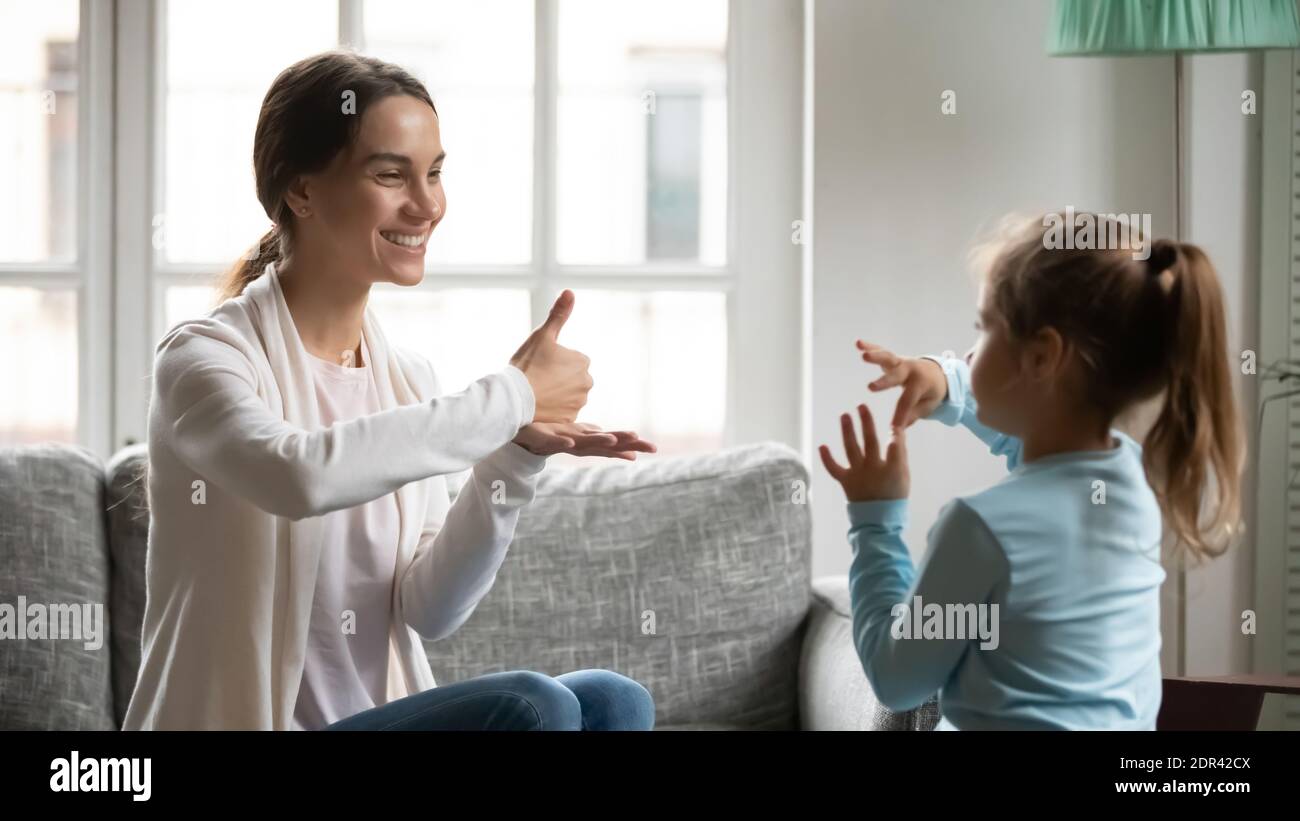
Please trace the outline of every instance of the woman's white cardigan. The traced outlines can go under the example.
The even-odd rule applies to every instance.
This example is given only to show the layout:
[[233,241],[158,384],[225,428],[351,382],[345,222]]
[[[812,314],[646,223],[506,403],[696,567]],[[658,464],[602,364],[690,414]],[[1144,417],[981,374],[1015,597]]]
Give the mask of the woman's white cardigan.
[[[510,365],[454,395],[442,396],[432,368],[421,356],[389,346],[369,308],[362,327],[384,411],[320,430],[310,363],[286,304],[274,265],[207,316],[174,326],[157,346],[150,413],[148,498],[151,507],[141,665],[123,729],[290,729],[303,667],[320,547],[320,516],[396,492],[401,521],[389,646],[389,701],[436,686],[419,636],[438,640],[459,628],[489,589],[512,538],[519,508],[530,500],[544,460],[510,442],[534,416],[534,396],[522,372]],[[452,506],[444,476],[474,468]]]

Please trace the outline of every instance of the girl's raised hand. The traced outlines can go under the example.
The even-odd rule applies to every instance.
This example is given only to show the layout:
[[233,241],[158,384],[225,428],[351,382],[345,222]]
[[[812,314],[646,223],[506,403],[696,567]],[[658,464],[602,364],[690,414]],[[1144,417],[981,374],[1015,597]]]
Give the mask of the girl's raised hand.
[[846,468],[840,465],[832,458],[828,447],[822,444],[819,449],[823,464],[832,477],[840,483],[849,502],[856,502],[906,498],[910,490],[910,477],[908,468],[904,427],[894,426],[891,440],[882,459],[871,413],[865,404],[859,404],[858,409],[863,429],[863,445],[859,446],[852,419],[847,413],[841,415],[842,436],[849,464]]
[[947,382],[942,367],[931,359],[902,357],[877,345],[865,342],[859,339],[856,344],[865,362],[879,365],[883,371],[882,376],[868,385],[869,389],[876,392],[901,385],[903,390],[895,409],[891,425],[895,427],[910,427],[917,419],[928,416],[947,398]]

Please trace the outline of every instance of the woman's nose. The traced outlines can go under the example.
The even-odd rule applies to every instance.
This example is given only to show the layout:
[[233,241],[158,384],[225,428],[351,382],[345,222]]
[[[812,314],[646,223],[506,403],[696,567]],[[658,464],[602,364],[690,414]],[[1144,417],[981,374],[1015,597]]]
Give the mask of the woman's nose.
[[426,182],[419,186],[416,186],[415,191],[411,198],[412,210],[419,218],[436,221],[441,215],[441,208],[434,194],[434,186]]

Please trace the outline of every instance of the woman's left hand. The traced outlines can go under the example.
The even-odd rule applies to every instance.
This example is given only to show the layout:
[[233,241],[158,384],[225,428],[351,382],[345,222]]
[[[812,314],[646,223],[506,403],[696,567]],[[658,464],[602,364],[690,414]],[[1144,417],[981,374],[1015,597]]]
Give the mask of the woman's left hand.
[[824,467],[841,485],[849,502],[871,501],[907,498],[910,486],[904,427],[896,426],[892,427],[893,437],[882,459],[871,413],[865,404],[859,404],[858,409],[863,429],[863,445],[859,446],[852,419],[848,413],[841,415],[842,436],[849,464],[847,468],[838,464],[831,456],[828,446],[822,444],[819,450]]
[[653,453],[657,451],[654,444],[644,440],[631,431],[603,431],[598,425],[575,423],[532,423],[521,429],[513,441],[536,455],[548,456],[559,453],[567,453],[579,456],[600,456],[635,461],[637,452]]

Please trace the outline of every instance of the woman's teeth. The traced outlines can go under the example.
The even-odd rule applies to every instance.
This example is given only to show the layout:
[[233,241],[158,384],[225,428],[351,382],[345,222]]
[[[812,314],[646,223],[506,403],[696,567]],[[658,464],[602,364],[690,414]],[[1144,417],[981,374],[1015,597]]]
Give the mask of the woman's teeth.
[[407,247],[418,247],[423,243],[427,235],[408,235],[389,232],[380,232],[381,236],[389,242]]

